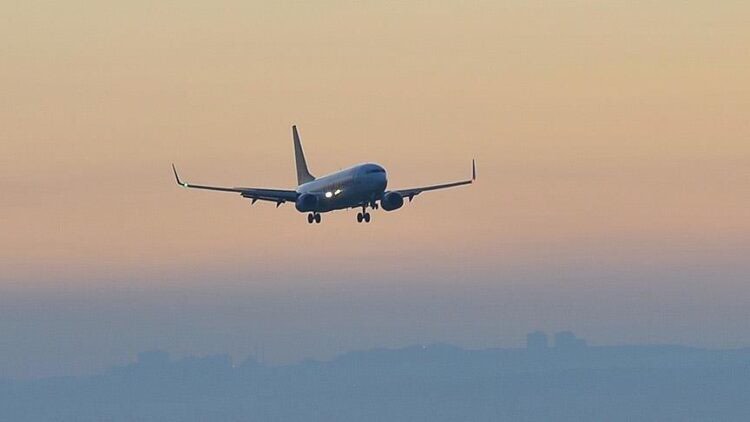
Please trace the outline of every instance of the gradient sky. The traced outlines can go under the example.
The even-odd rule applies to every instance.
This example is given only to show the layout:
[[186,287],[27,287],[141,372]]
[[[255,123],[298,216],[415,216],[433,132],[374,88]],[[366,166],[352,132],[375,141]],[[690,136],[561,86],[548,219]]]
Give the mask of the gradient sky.
[[[750,3],[743,1],[589,1],[519,2],[250,2],[246,1],[94,2],[4,1],[0,10],[0,377],[87,372],[129,359],[146,348],[162,348],[178,355],[229,352],[239,359],[261,348],[272,363],[324,357],[355,348],[445,341],[469,347],[516,346],[527,330],[573,329],[593,343],[672,342],[713,347],[750,346],[750,24]],[[396,213],[376,212],[370,225],[356,225],[355,211],[326,214],[322,225],[311,226],[292,206],[254,205],[234,195],[177,189],[169,165],[174,161],[187,181],[231,185],[290,188],[295,182],[290,125],[299,124],[311,171],[319,175],[359,162],[374,161],[388,168],[391,188],[410,187],[468,177],[471,157],[477,158],[480,181],[471,187],[422,195]]]

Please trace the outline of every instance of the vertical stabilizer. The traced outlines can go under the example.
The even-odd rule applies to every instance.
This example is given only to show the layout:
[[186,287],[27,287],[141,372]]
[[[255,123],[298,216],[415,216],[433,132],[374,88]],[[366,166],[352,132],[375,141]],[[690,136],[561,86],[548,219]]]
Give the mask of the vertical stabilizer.
[[315,180],[315,177],[310,174],[307,166],[304,154],[297,129],[296,125],[292,126],[294,144],[296,168],[298,184],[299,185]]

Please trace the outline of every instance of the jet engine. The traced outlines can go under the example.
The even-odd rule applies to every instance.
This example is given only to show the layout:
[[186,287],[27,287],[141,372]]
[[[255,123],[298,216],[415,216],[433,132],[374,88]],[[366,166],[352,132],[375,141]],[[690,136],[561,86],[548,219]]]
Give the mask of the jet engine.
[[383,209],[387,211],[392,211],[400,208],[403,206],[404,202],[402,195],[397,192],[386,192],[380,202]]
[[303,212],[315,211],[318,206],[319,202],[319,198],[313,194],[306,193],[299,196],[296,201],[295,206],[298,211]]

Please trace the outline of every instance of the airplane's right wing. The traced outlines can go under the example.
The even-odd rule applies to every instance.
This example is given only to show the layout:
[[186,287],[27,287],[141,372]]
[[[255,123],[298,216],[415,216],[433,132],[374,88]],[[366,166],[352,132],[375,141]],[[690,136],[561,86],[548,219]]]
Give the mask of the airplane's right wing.
[[411,201],[414,196],[418,195],[423,192],[428,191],[442,189],[464,185],[473,183],[476,179],[476,167],[475,162],[476,161],[472,160],[472,178],[468,180],[428,186],[424,187],[394,190],[394,192],[399,193],[402,197],[407,198]]
[[264,188],[229,187],[223,187],[199,185],[191,184],[181,181],[173,163],[172,167],[178,185],[186,188],[190,188],[228,192],[240,193],[242,197],[252,199],[253,203],[259,200],[274,202],[279,205],[288,201],[295,202],[297,198],[297,192],[293,190],[270,189]]

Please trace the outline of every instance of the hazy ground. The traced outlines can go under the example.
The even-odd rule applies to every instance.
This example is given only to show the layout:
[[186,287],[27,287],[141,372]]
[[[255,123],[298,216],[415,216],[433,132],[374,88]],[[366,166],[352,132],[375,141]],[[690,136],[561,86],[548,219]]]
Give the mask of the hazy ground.
[[252,359],[234,365],[227,355],[171,360],[165,352],[140,353],[137,363],[112,369],[98,376],[53,378],[30,381],[5,381],[0,384],[0,420],[55,421],[202,421],[289,420],[310,421],[378,421],[391,420],[426,421],[507,420],[520,421],[645,420],[672,421],[707,420],[741,421],[750,418],[750,350],[709,350],[672,346],[587,347],[583,345],[545,349],[502,349],[468,350],[446,345],[431,345],[392,350],[380,349],[345,354],[329,362],[308,361],[288,366],[264,366]]

